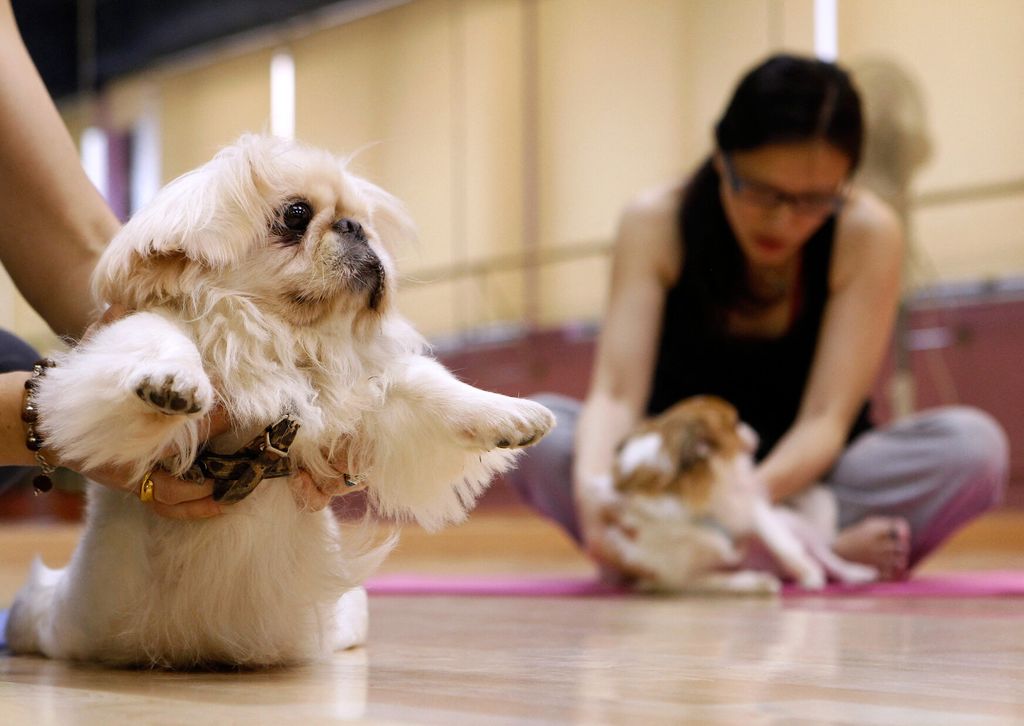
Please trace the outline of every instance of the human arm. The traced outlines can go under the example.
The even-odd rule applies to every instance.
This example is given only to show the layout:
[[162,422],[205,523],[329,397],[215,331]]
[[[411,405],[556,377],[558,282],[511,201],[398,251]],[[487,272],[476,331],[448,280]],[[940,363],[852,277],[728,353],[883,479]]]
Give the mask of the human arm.
[[[0,212],[6,221],[0,241],[0,260],[25,298],[57,333],[79,339],[95,315],[90,288],[90,276],[101,252],[120,227],[119,222],[86,175],[80,163],[78,153],[21,40],[9,0],[0,0],[0,169]],[[21,417],[25,381],[30,374],[18,371],[0,374],[0,465],[36,466],[35,456],[25,446],[25,429]],[[185,482],[159,470],[154,472],[154,512],[172,518],[201,518],[220,513],[220,505],[211,500],[212,484]],[[127,479],[126,472],[112,469],[84,472],[107,487],[137,492],[140,482]],[[74,462],[62,461],[57,452],[43,451],[48,462],[78,469]],[[210,422],[211,435],[227,429],[227,422],[215,415]],[[113,310],[103,320],[108,323],[124,312]]]
[[794,424],[759,466],[757,471],[774,501],[782,500],[816,482],[827,472],[843,449],[850,426],[869,393],[890,340],[900,293],[904,242],[900,226],[893,212],[882,202],[867,192],[859,191],[850,200],[839,221],[829,285],[830,291],[818,344],[805,392]]
[[640,420],[651,387],[666,290],[678,272],[681,252],[675,222],[679,189],[665,189],[645,194],[633,202],[623,215],[613,253],[609,302],[598,343],[590,389],[583,406],[577,426],[573,475],[574,492],[584,540],[590,550],[598,555],[601,526],[601,500],[593,488],[593,481],[610,474],[615,448]]
[[27,301],[37,310],[56,333],[79,338],[94,315],[89,279],[101,250],[119,228],[119,222],[85,174],[76,149],[20,38],[9,0],[0,0],[0,169],[0,215],[5,220],[0,252],[0,260]]

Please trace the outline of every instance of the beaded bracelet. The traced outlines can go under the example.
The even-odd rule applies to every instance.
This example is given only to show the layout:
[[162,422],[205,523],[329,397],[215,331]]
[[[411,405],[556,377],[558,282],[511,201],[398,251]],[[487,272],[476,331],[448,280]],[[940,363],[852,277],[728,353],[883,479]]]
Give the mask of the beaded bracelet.
[[51,477],[57,468],[46,459],[42,452],[44,444],[43,439],[36,429],[36,425],[38,421],[38,410],[33,397],[39,381],[46,373],[47,369],[56,366],[55,362],[50,359],[44,358],[33,366],[32,375],[24,384],[25,390],[21,418],[26,425],[26,447],[34,453],[34,457],[42,472],[33,479],[33,487],[36,494],[48,492],[53,488],[53,482]]

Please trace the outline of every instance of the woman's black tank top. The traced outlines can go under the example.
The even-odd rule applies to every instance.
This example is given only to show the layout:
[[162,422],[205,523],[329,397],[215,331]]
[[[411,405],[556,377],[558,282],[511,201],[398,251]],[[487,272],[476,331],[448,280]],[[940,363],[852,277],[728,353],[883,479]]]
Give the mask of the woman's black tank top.
[[[686,397],[701,394],[712,394],[724,398],[737,407],[741,418],[758,432],[760,439],[757,458],[762,459],[787,431],[795,420],[810,371],[821,328],[828,291],[829,274],[836,222],[833,216],[824,223],[803,248],[797,308],[788,332],[776,338],[742,337],[726,334],[714,321],[717,316],[706,314],[707,306],[694,282],[703,272],[697,266],[685,263],[677,284],[668,291],[662,322],[660,343],[651,393],[647,407],[648,415],[656,415]],[[870,428],[869,405],[866,401],[851,429],[848,441]]]

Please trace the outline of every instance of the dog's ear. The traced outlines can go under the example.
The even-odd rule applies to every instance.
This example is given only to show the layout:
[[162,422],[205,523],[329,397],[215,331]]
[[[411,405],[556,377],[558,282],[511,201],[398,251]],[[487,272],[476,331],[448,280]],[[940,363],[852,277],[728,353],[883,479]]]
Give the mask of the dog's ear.
[[684,420],[677,416],[671,421],[641,426],[617,447],[614,461],[615,487],[618,492],[642,492],[648,494],[657,494],[680,491],[687,486],[685,482],[695,477],[700,478],[708,470],[707,461],[713,452],[706,428],[700,420],[689,417]]
[[417,237],[416,229],[411,217],[402,202],[396,197],[374,184],[360,177],[349,175],[368,207],[371,225],[376,232],[381,242],[393,258],[398,249],[414,243]]
[[[277,142],[270,138],[248,135],[221,151],[208,163],[177,178],[160,191],[150,203],[134,215],[109,244],[94,272],[93,289],[99,301],[110,302],[114,291],[123,296],[125,290],[139,287],[134,276],[144,274],[154,260],[173,260],[177,266],[190,261],[209,268],[220,268],[235,262],[265,234],[272,220],[273,208],[267,201],[268,181],[267,165]],[[139,300],[118,300],[127,304],[139,304]]]
[[673,430],[670,450],[676,453],[675,459],[677,467],[677,475],[682,475],[691,471],[700,464],[705,462],[712,456],[715,447],[709,428],[703,420],[694,419],[684,423]]
[[706,422],[698,418],[691,418],[673,428],[667,447],[673,454],[676,467],[675,475],[671,477],[672,486],[694,511],[701,511],[707,507],[715,479],[711,466],[711,460],[719,451],[711,429]]

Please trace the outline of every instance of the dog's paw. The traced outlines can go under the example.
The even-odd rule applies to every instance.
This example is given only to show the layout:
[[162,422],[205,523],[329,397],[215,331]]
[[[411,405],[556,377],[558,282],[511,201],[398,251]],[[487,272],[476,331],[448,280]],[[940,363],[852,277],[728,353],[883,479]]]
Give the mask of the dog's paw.
[[712,572],[692,578],[688,577],[677,583],[677,589],[683,592],[699,594],[749,596],[760,596],[775,595],[781,591],[781,582],[776,576],[769,572],[758,570],[739,570],[723,572]]
[[827,577],[823,568],[816,566],[803,568],[803,572],[795,573],[797,583],[801,588],[809,590],[818,590],[823,589],[827,581]]
[[880,576],[879,570],[875,567],[863,564],[851,562],[843,562],[842,567],[836,567],[833,574],[841,583],[851,585],[861,585],[877,581]]
[[781,589],[781,584],[778,578],[770,573],[761,571],[748,571],[734,572],[730,582],[730,591],[738,594],[761,595],[771,595],[779,593]]
[[364,587],[357,586],[344,593],[338,601],[336,608],[335,630],[332,645],[334,650],[342,650],[366,644],[368,630],[368,604],[367,593]]
[[178,370],[174,371],[147,371],[139,374],[130,384],[135,396],[157,411],[166,415],[187,415],[205,413],[213,405],[214,393],[205,375],[197,375],[187,371]]
[[545,406],[529,400],[501,396],[502,402],[501,407],[485,407],[474,413],[475,419],[464,429],[464,434],[472,446],[487,450],[523,448],[537,443],[555,424],[555,417]]

